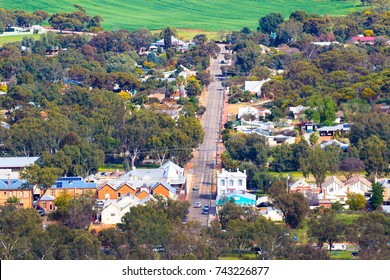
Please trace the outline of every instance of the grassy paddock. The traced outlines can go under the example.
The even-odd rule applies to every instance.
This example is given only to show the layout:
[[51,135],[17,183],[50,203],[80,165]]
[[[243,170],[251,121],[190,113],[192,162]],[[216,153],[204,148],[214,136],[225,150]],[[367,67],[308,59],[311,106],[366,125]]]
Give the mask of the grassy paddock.
[[[278,12],[287,17],[295,10],[304,10],[310,13],[333,15],[343,15],[362,8],[360,0],[297,0],[293,1],[277,0],[268,1],[260,0],[245,0],[241,1],[221,0],[150,0],[146,1],[124,0],[101,0],[97,1],[85,0],[80,0],[76,2],[86,9],[89,15],[101,15],[104,20],[103,26],[107,29],[127,29],[132,30],[145,27],[151,30],[157,30],[169,26],[202,30],[217,31],[223,30],[228,31],[241,29],[246,26],[252,29],[257,27],[259,18],[271,12]],[[63,11],[73,11],[75,0],[2,0],[1,7],[8,9],[21,9],[31,11],[42,9],[52,13]]]
[[41,35],[37,34],[27,34],[23,35],[18,35],[4,36],[0,36],[0,46],[1,46],[7,43],[16,42],[20,42],[25,37],[32,37],[37,40],[38,39],[39,39]]

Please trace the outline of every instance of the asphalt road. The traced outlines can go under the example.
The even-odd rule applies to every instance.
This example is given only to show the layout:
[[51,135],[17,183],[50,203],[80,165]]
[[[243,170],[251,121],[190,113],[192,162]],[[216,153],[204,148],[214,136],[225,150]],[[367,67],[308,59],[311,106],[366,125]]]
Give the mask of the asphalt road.
[[[217,149],[222,118],[224,87],[223,89],[222,82],[225,78],[221,74],[221,61],[224,60],[224,55],[226,52],[224,45],[220,45],[221,51],[216,59],[211,59],[210,64],[210,72],[214,79],[208,87],[206,97],[206,111],[203,116],[203,128],[205,132],[205,136],[203,144],[201,144],[198,150],[198,156],[193,161],[193,169],[188,171],[188,173],[192,174],[192,185],[188,186],[189,196],[189,200],[192,205],[189,212],[189,220],[199,220],[202,224],[207,225],[208,215],[203,215],[202,210],[204,205],[210,205],[210,219],[215,215],[215,197],[211,197],[211,189],[213,182],[213,174],[215,169]],[[193,205],[198,201],[202,203],[202,208],[194,208]],[[199,191],[193,191],[192,188],[196,185],[200,187]]]

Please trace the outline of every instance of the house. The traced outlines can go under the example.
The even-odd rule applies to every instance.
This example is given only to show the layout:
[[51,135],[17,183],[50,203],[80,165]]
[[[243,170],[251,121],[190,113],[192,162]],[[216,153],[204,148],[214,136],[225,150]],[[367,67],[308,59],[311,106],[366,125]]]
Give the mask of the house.
[[90,194],[96,197],[97,193],[97,183],[88,181],[80,177],[62,177],[57,179],[55,185],[48,189],[47,193],[55,198],[62,194],[66,193],[71,195],[75,197],[80,196],[84,194]]
[[156,92],[157,93],[155,93],[148,95],[148,98],[153,99],[157,99],[161,104],[162,102],[165,98],[165,94]]
[[359,190],[365,194],[369,192],[372,188],[372,183],[360,175],[354,175],[353,177],[348,180],[344,183],[345,187],[348,187],[353,190]]
[[0,169],[10,169],[13,171],[19,171],[25,167],[31,165],[32,165],[40,158],[38,157],[0,157]]
[[267,79],[259,81],[245,81],[244,86],[244,91],[248,91],[252,93],[253,94],[257,94],[255,95],[260,96],[261,94],[261,89],[263,85],[271,80],[272,79],[268,78]]
[[130,208],[139,205],[143,205],[149,200],[150,196],[145,198],[141,199],[133,195],[127,195],[122,197],[121,197],[116,200],[111,200],[105,203],[100,213],[100,219],[103,224],[116,224],[120,223],[123,216],[128,212],[129,212]]
[[360,44],[365,43],[372,45],[374,44],[375,40],[378,37],[373,36],[369,36],[365,37],[363,35],[360,35],[352,37],[352,41],[356,44]]
[[304,178],[301,178],[295,182],[291,185],[289,186],[291,194],[292,193],[301,193],[305,194],[307,192],[315,193],[319,193],[320,191],[320,189],[314,185],[307,183]]
[[326,42],[311,42],[311,44],[316,45],[321,47],[326,46],[330,46],[335,44],[339,45],[340,43],[337,41],[328,41]]
[[276,146],[284,143],[289,144],[294,144],[296,139],[296,138],[292,136],[280,135],[274,135],[270,136],[264,136],[266,139],[269,146]]
[[247,177],[245,169],[242,173],[237,167],[237,171],[232,172],[224,169],[219,173],[217,175],[217,197],[231,194],[236,193],[246,193],[247,189],[246,181]]
[[242,107],[238,109],[238,111],[237,118],[240,119],[244,116],[247,115],[254,116],[255,119],[258,119],[259,117],[259,110],[251,106],[246,106],[248,107]]
[[351,193],[360,194],[367,196],[372,187],[371,186],[371,182],[359,175],[355,175],[344,183],[334,176],[328,177],[322,185],[322,192],[317,197],[319,201],[319,206],[330,207],[332,202],[333,203],[337,201],[344,205],[348,199],[348,195]]
[[9,203],[10,199],[17,199],[17,205],[21,207],[27,208],[31,208],[33,204],[33,196],[31,190],[23,187],[26,181],[14,177],[9,174],[3,175],[5,174],[0,174],[0,205],[4,205]]
[[325,136],[329,136],[334,137],[335,133],[338,131],[342,135],[350,131],[350,125],[347,123],[343,124],[341,124],[334,126],[328,126],[322,127],[316,130],[319,132],[320,136],[321,137]]
[[385,178],[378,180],[378,184],[379,183],[382,185],[383,189],[383,200],[386,201],[390,201],[390,178]]
[[330,176],[332,177],[327,177],[326,179],[321,185],[322,190],[326,190],[327,193],[333,193],[343,188],[344,187],[344,183],[343,183],[335,176]]
[[184,176],[184,169],[169,161],[159,168],[155,169],[135,169],[113,180],[108,180],[98,188],[98,199],[104,200],[105,199],[117,199],[127,194],[134,195],[140,199],[142,199],[150,195],[155,195],[157,194],[167,198],[177,199],[177,193],[185,186],[186,180],[186,176]]
[[[172,47],[174,47],[179,50],[184,51],[185,51],[191,46],[189,45],[194,45],[194,44],[190,42],[188,43],[182,41],[178,39],[173,36],[171,36],[171,41]],[[164,48],[165,46],[164,38],[160,40],[151,44],[149,48],[150,51],[157,51],[158,48]]]
[[54,204],[55,197],[52,196],[47,194],[44,194],[39,201],[38,204],[39,207],[45,210],[45,212],[51,212],[55,210],[55,202]]
[[330,139],[332,140],[326,141],[320,144],[320,147],[323,149],[327,147],[327,146],[334,145],[339,146],[341,150],[346,151],[348,151],[349,145],[350,144],[340,142],[340,141],[334,139]]
[[300,105],[296,107],[291,107],[290,106],[289,111],[293,113],[294,119],[297,119],[300,115],[304,113],[306,109],[310,108],[309,107],[305,107],[305,106]]

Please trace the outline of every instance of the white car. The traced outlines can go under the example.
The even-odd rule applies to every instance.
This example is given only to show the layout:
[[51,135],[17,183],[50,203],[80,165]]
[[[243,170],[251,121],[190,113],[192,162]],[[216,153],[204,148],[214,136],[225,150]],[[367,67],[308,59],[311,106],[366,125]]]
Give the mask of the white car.
[[194,206],[192,207],[197,208],[201,208],[202,207],[202,203],[200,202],[195,202]]

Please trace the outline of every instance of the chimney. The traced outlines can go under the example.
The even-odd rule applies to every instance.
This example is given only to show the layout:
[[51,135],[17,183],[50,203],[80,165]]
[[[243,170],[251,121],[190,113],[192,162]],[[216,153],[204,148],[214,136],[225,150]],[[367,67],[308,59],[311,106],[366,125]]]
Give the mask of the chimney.
[[246,175],[246,170],[244,170],[244,174]]
[[348,185],[347,190],[347,197],[350,193],[350,187]]
[[239,168],[237,168],[237,172],[239,172]]
[[324,194],[324,201],[326,198],[326,190],[325,188],[323,192]]
[[8,174],[8,186],[12,185],[11,184],[10,174],[9,176]]

